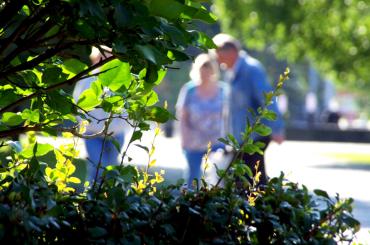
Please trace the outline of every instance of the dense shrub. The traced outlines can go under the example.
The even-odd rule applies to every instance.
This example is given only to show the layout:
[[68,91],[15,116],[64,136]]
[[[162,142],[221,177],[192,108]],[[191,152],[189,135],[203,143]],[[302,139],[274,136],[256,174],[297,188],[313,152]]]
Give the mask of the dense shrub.
[[199,190],[182,189],[181,184],[158,187],[157,191],[152,191],[161,180],[155,177],[149,177],[140,190],[136,188],[138,183],[144,177],[133,166],[121,167],[112,167],[104,173],[107,179],[102,185],[99,194],[92,190],[79,194],[57,192],[58,188],[41,177],[42,171],[31,176],[26,169],[15,176],[4,179],[2,185],[10,184],[0,192],[0,222],[1,226],[0,241],[15,244],[66,244],[71,241],[80,244],[286,244],[334,244],[338,241],[351,241],[359,224],[351,215],[351,200],[330,199],[325,192],[317,190],[316,194],[308,192],[307,188],[285,181],[283,175],[270,181],[267,187],[262,190],[251,186],[247,190],[239,188],[234,182],[226,184],[225,188],[209,188],[203,187]]

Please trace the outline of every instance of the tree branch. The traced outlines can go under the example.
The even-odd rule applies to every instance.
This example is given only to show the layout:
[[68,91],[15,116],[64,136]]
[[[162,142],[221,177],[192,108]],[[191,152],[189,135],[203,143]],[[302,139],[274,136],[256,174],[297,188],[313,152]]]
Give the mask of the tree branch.
[[[41,17],[44,13],[49,14],[49,10],[43,9],[39,11],[34,12],[36,13],[35,14],[24,19],[17,28],[8,38],[1,40],[0,51],[1,54],[11,43],[14,43],[17,38],[22,34],[26,32],[27,28],[33,27],[35,22]],[[20,6],[16,7],[16,9],[13,7],[15,6],[11,7],[14,11],[18,12],[19,10],[26,2],[25,0],[21,0],[17,1],[12,1],[12,3],[20,4]],[[4,30],[7,23],[7,19],[8,20],[12,18],[6,18],[5,20],[1,19],[0,23],[4,23],[5,25],[3,26]],[[5,11],[5,9],[1,12],[0,16],[3,17],[7,15],[9,11]],[[4,16],[3,12],[7,13]],[[12,13],[12,16],[16,14]]]
[[[85,75],[99,67],[110,61],[116,59],[114,58],[116,57],[112,56],[108,58],[103,60],[102,60],[98,63],[81,72],[72,78],[60,83],[51,86],[41,90],[42,91],[37,91],[25,97],[23,97],[16,101],[4,107],[0,110],[0,114],[5,113],[3,112],[9,111],[15,107],[20,105],[29,100],[30,100],[38,95],[38,94],[43,93],[47,93],[52,91],[63,87],[67,85],[72,85],[79,81],[81,79],[90,76],[85,76]],[[104,72],[96,73],[99,74],[107,71],[102,71]]]
[[52,57],[61,51],[70,47],[76,44],[80,44],[87,45],[89,44],[84,42],[80,43],[75,42],[71,42],[59,47],[57,46],[54,48],[46,50],[44,53],[29,61],[16,66],[4,71],[0,73],[0,79],[5,77],[13,73],[34,68],[35,66],[39,64],[43,61],[47,59]]
[[37,125],[35,126],[27,126],[19,127],[2,131],[0,131],[0,139],[19,135],[20,134],[31,131],[39,131],[43,128],[41,126]]
[[25,0],[19,0],[15,1],[11,1],[5,5],[4,9],[0,12],[1,19],[0,20],[0,29],[4,28],[11,19],[12,21],[12,18],[27,1]]

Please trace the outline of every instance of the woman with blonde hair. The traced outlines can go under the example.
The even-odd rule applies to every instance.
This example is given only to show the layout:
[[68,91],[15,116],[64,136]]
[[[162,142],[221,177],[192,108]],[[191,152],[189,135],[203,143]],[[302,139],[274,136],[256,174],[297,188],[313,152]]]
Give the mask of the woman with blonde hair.
[[193,187],[193,179],[200,180],[202,159],[207,151],[209,141],[212,145],[212,150],[223,147],[219,141],[218,143],[218,138],[223,137],[224,133],[225,116],[224,111],[228,91],[227,84],[219,81],[219,69],[217,63],[207,54],[200,54],[194,61],[190,74],[191,81],[184,84],[180,91],[176,107],[178,117],[180,124],[180,132],[182,147],[188,164],[189,170],[187,183],[189,188]]

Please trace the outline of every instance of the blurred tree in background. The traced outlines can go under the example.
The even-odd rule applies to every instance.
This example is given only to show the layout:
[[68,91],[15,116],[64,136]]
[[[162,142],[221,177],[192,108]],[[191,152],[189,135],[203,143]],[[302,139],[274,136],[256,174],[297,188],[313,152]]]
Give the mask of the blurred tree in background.
[[333,0],[329,1],[315,0],[293,0],[289,1],[279,0],[215,0],[215,10],[219,17],[223,30],[232,34],[244,41],[248,48],[261,50],[266,48],[280,58],[288,59],[292,62],[300,61],[309,59],[319,71],[324,73],[326,77],[346,84],[347,87],[362,89],[369,86],[370,74],[368,70],[370,50],[369,32],[370,28],[370,5],[367,1],[355,0]]

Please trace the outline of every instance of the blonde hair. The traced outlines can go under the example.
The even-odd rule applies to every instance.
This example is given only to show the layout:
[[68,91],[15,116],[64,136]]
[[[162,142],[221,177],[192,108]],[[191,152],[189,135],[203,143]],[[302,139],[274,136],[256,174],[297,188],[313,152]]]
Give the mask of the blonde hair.
[[200,70],[203,66],[208,65],[210,66],[214,73],[213,81],[217,81],[219,77],[219,70],[218,63],[208,54],[204,53],[199,55],[195,58],[195,59],[193,64],[189,75],[192,80],[193,81],[198,83],[199,81],[200,83]]

